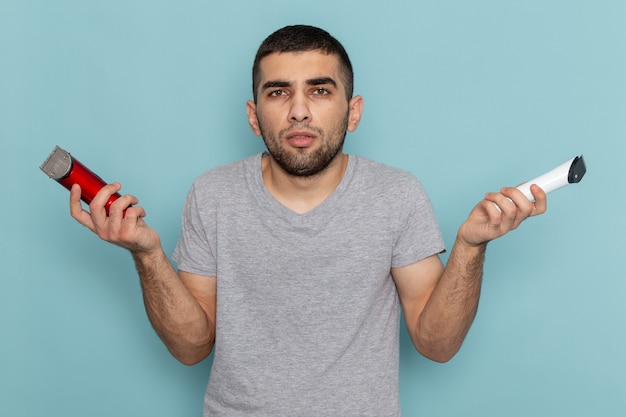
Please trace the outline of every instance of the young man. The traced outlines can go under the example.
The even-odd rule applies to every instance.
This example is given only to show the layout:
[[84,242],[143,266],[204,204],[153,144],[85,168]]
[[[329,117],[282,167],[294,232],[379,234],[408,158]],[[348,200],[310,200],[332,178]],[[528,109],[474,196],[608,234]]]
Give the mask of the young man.
[[526,218],[546,211],[546,193],[533,185],[534,204],[513,187],[489,194],[477,204],[459,230],[445,269],[437,255],[445,249],[427,195],[412,174],[342,152],[345,135],[358,127],[363,109],[363,97],[352,95],[352,66],[341,44],[323,30],[307,26],[289,26],[274,33],[261,44],[253,68],[253,100],[247,103],[248,121],[254,133],[264,139],[268,152],[205,173],[194,182],[184,209],[182,234],[174,255],[179,271],[174,269],[162,249],[158,234],[143,221],[145,212],[134,196],[124,195],[111,205],[108,217],[103,205],[121,186],[117,183],[105,186],[91,204],[89,213],[81,207],[79,186],[71,191],[71,215],[101,238],[128,249],[135,259],[150,321],[172,354],[184,364],[196,364],[216,349],[205,400],[205,416],[399,416],[398,383],[398,339],[400,312],[404,313],[410,336],[418,352],[435,361],[446,362],[459,350],[474,317],[479,299],[483,259],[487,243],[518,227]]

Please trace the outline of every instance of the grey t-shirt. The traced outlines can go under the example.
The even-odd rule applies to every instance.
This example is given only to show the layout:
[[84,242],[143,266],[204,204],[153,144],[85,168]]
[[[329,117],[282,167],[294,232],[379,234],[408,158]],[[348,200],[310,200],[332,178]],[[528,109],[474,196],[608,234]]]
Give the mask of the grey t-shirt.
[[400,417],[398,386],[400,304],[389,268],[409,265],[445,249],[429,199],[418,180],[412,174],[351,154],[344,177],[333,193],[321,204],[306,214],[298,214],[281,205],[265,188],[261,174],[261,154],[214,169],[196,179],[185,204],[181,237],[173,256],[180,270],[217,278],[217,311],[214,359],[205,398],[204,417],[278,416],[351,416]]

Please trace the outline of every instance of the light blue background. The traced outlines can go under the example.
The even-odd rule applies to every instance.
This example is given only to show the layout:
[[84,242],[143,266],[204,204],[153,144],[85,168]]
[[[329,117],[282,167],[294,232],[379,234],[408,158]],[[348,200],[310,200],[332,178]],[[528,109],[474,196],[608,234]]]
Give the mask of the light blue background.
[[244,109],[250,95],[250,69],[255,49],[266,35],[285,24],[306,23],[325,27],[345,44],[356,68],[356,91],[365,97],[365,117],[358,131],[348,137],[347,150],[413,171],[422,181],[431,195],[448,247],[452,245],[458,226],[485,192],[527,180],[583,152],[589,169],[582,183],[550,194],[549,212],[489,246],[481,304],[477,319],[460,353],[449,364],[434,364],[419,356],[402,333],[400,387],[405,416],[617,416],[626,411],[626,267],[626,199],[623,182],[623,160],[626,149],[626,2],[605,0],[347,1],[167,1],[1,0],[0,7],[1,266],[0,293],[0,416],[199,416],[210,360],[189,369],[173,360],[153,332],[145,316],[138,280],[128,253],[98,240],[68,216],[68,193],[37,168],[58,143],[108,181],[118,180],[146,206],[149,223],[160,232],[166,251],[171,252],[178,237],[181,205],[192,179],[206,169],[261,151],[261,141],[249,132]]

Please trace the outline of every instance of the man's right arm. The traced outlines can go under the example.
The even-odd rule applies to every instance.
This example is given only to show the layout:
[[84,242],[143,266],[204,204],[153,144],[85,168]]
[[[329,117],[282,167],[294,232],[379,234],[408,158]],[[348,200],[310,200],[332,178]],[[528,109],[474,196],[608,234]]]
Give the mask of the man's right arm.
[[155,330],[173,356],[186,365],[192,365],[201,361],[211,352],[215,339],[215,315],[216,277],[209,277],[188,273],[183,271],[175,272],[165,254],[161,250],[154,253],[132,252],[140,278],[146,311]]
[[107,215],[104,205],[112,194],[120,190],[118,182],[104,187],[91,202],[89,211],[84,210],[80,201],[80,187],[76,185],[72,188],[70,195],[70,211],[73,218],[104,240],[129,250],[133,256],[140,279],[147,313],[154,328],[173,356],[186,365],[192,365],[204,359],[212,351],[215,337],[216,278],[203,276],[182,271],[176,272],[163,251],[158,234],[142,220],[146,213],[142,207],[136,205],[139,201],[131,195],[125,195],[117,199],[111,206]]

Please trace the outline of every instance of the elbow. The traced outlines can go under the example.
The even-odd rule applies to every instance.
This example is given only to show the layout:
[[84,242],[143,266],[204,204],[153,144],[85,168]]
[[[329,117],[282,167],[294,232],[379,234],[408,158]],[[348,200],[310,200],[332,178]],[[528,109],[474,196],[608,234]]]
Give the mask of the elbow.
[[188,357],[175,356],[177,360],[181,363],[186,366],[193,366],[201,362],[204,358],[205,357],[200,358]]
[[428,359],[438,363],[445,363],[453,359],[460,349],[462,344],[457,341],[454,342],[442,340],[436,341],[427,341],[429,342],[419,341],[414,342],[415,347],[419,353]]
[[427,353],[421,352],[423,356],[435,362],[443,364],[448,362],[455,356],[458,351],[458,349],[455,350],[430,352]]
[[166,345],[171,355],[181,363],[187,366],[192,366],[201,362],[209,356],[213,348],[213,343],[193,346],[179,346]]
[[425,328],[423,327],[411,334],[411,338],[416,349],[425,357],[435,362],[442,363],[448,362],[453,359],[461,348],[463,344],[469,328],[462,329],[461,331],[456,331],[445,328],[438,327],[432,328]]
[[211,350],[196,352],[176,352],[170,349],[170,352],[174,358],[175,358],[181,363],[186,366],[193,366],[201,362],[211,354]]

